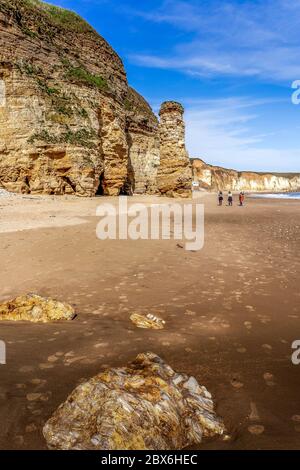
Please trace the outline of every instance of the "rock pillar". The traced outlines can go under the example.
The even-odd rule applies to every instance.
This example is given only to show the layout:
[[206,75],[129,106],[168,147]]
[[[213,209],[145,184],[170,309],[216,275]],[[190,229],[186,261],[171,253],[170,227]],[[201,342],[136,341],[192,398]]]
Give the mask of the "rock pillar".
[[192,178],[192,171],[188,153],[185,146],[185,126],[183,118],[184,110],[181,104],[170,101],[162,104],[159,114],[160,116],[160,166],[158,172],[157,184],[159,192],[164,195],[174,197],[187,197],[191,196]]

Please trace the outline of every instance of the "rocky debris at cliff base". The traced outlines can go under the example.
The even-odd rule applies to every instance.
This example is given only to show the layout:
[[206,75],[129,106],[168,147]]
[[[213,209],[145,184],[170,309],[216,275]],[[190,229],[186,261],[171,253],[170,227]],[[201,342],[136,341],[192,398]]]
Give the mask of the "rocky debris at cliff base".
[[44,298],[34,294],[30,294],[21,296],[7,302],[0,304],[0,321],[28,321],[36,323],[40,322],[44,323],[61,320],[71,320],[75,318],[75,310],[68,304],[64,303],[48,298]]
[[214,406],[210,393],[193,378],[176,372],[158,356],[152,353],[143,353],[125,367],[109,369],[77,387],[61,406],[54,413],[43,428],[44,436],[50,449],[69,450],[170,450],[183,449],[193,444],[198,444],[206,437],[222,436],[225,432],[224,425],[214,412]]
[[14,197],[17,195],[14,193],[12,193],[2,188],[0,188],[0,198]]
[[165,325],[166,322],[161,318],[157,316],[155,316],[151,314],[144,315],[136,313],[135,313],[131,315],[130,319],[138,328],[149,329],[163,329]]

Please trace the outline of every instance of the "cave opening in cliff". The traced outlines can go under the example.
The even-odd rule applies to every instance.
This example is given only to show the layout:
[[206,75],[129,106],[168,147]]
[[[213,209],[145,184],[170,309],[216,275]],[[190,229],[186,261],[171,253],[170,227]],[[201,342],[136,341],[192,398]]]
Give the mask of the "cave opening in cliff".
[[96,196],[103,196],[104,194],[104,173],[103,173],[99,176],[99,180],[98,187],[96,192]]
[[69,177],[65,176],[62,178],[65,183],[72,188],[73,192],[76,193],[76,185],[71,181]]

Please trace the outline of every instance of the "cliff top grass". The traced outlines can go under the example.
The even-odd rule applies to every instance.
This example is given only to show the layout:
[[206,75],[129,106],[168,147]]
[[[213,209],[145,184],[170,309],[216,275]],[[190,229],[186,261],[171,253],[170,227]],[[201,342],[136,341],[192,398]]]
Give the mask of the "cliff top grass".
[[92,32],[96,33],[94,29],[83,19],[79,15],[72,11],[37,0],[0,0],[0,10],[8,11],[9,10],[17,15],[17,19],[20,24],[25,23],[33,16],[39,16],[43,23],[46,22],[51,26],[70,31],[80,33]]

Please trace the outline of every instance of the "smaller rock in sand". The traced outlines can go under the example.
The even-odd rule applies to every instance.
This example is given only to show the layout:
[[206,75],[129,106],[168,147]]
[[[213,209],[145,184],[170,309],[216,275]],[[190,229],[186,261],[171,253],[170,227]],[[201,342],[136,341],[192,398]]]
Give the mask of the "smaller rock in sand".
[[157,316],[155,316],[151,314],[144,315],[136,313],[132,314],[130,318],[133,323],[139,328],[150,329],[163,329],[165,325],[165,321],[161,318]]
[[297,423],[300,423],[300,415],[293,415],[291,419],[293,419],[291,420]]
[[42,297],[34,294],[30,294],[21,296],[6,302],[0,305],[0,321],[28,321],[36,323],[40,322],[44,323],[61,320],[71,320],[75,318],[75,313],[73,308],[68,304],[51,299]]
[[257,435],[263,434],[265,429],[263,425],[252,425],[248,427],[248,431],[252,434]]

